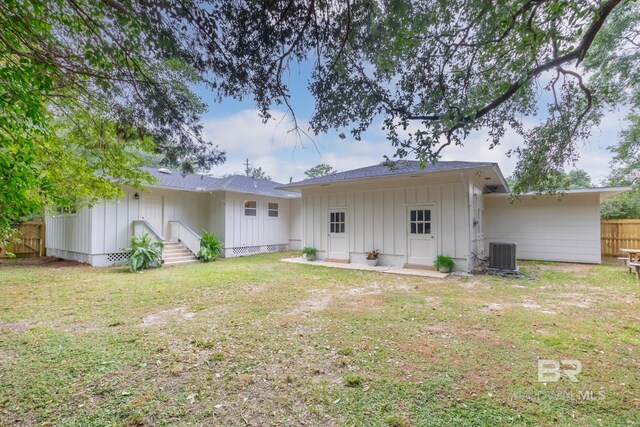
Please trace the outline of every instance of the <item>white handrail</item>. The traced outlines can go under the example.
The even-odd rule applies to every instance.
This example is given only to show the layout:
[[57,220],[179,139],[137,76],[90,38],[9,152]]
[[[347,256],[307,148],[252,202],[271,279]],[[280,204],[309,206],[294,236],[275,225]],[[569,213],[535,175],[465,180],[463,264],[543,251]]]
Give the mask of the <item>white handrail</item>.
[[179,241],[185,245],[194,255],[198,253],[200,249],[200,244],[201,236],[199,235],[189,227],[180,221],[178,220],[169,221],[170,235],[173,239],[174,236]]
[[138,223],[142,224],[145,227],[156,237],[159,241],[164,242],[165,240],[164,236],[159,233],[147,220],[143,219],[139,220],[133,220],[132,222],[134,226],[134,235],[138,236],[140,234],[136,233],[135,226]]

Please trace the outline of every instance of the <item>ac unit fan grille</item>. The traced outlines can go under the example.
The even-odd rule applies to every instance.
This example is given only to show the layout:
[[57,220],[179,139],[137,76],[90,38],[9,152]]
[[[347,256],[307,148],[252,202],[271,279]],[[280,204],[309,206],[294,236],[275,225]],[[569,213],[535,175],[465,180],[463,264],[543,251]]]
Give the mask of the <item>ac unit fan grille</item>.
[[517,271],[516,262],[516,243],[494,242],[489,242],[489,253],[490,257],[489,264],[489,268],[499,270]]

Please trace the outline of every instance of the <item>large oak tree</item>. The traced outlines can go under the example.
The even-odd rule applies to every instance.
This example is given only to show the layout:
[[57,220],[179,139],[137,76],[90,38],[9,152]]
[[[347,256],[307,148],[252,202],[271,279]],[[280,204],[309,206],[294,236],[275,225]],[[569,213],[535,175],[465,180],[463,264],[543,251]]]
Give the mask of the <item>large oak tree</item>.
[[[286,106],[298,126],[287,81],[293,65],[302,61],[313,65],[308,84],[316,102],[310,130],[317,134],[336,128],[358,138],[371,126],[383,128],[398,157],[414,156],[425,163],[437,160],[449,145],[464,144],[472,132],[488,131],[487,149],[499,143],[510,128],[524,137],[525,143],[511,153],[518,157],[515,190],[556,191],[564,167],[578,159],[580,141],[586,140],[606,109],[624,103],[634,108],[638,102],[637,56],[640,37],[637,2],[618,0],[455,0],[276,0],[256,1],[146,0],[8,0],[0,4],[0,97],[1,177],[4,186],[13,189],[0,195],[0,209],[13,219],[56,200],[63,202],[77,196],[115,195],[115,183],[143,180],[127,151],[130,147],[163,153],[166,164],[183,165],[185,170],[206,168],[223,160],[223,155],[202,138],[200,119],[204,107],[191,90],[194,84],[204,85],[220,97],[252,98],[266,120],[274,106]],[[75,185],[85,179],[92,185]]]

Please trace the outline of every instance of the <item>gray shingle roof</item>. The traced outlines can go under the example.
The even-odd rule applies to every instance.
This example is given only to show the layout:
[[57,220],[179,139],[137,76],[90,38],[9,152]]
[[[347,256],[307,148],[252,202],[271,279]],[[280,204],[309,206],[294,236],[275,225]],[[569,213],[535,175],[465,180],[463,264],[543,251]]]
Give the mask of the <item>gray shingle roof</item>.
[[164,173],[155,168],[144,167],[144,170],[148,172],[158,180],[153,186],[178,189],[192,191],[227,191],[268,196],[276,197],[291,198],[299,197],[299,193],[277,189],[284,185],[274,181],[263,179],[257,179],[241,175],[235,175],[223,178],[216,178],[198,174],[184,174],[181,172],[173,170],[169,170],[170,173]]
[[377,177],[405,175],[458,170],[472,168],[494,166],[494,163],[484,162],[444,161],[440,161],[435,164],[428,164],[422,170],[418,161],[403,160],[395,162],[396,168],[391,168],[384,164],[379,164],[337,173],[321,177],[308,179],[282,186],[281,188],[294,187],[342,181],[346,181]]

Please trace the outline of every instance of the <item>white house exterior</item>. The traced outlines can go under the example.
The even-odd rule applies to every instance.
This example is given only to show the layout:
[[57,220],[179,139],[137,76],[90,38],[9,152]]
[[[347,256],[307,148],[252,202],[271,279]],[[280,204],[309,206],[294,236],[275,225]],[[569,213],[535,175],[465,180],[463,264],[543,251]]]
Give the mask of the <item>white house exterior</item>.
[[203,230],[214,232],[223,243],[223,256],[230,257],[248,254],[300,248],[301,236],[300,199],[297,193],[279,190],[274,187],[282,185],[268,180],[258,180],[243,176],[234,176],[220,179],[197,175],[184,175],[176,171],[146,169],[158,179],[158,183],[143,191],[127,187],[123,188],[125,196],[115,202],[105,202],[81,209],[73,214],[46,216],[46,243],[48,255],[85,262],[95,266],[104,266],[116,264],[126,260],[127,256],[122,249],[128,246],[130,237],[148,232],[157,240],[179,243],[193,254],[199,249],[199,236]]
[[431,268],[437,255],[447,255],[454,258],[456,270],[471,271],[488,255],[488,244],[492,241],[516,242],[518,258],[527,259],[600,263],[600,228],[599,201],[628,189],[591,189],[572,191],[559,202],[553,197],[524,196],[513,204],[509,202],[508,187],[497,164],[472,162],[439,162],[422,169],[415,161],[400,161],[394,169],[377,165],[290,184],[280,188],[300,191],[302,195],[302,245],[316,248],[320,259],[343,262],[364,263],[367,251],[379,249],[381,265]]
[[511,202],[506,194],[492,194],[484,196],[486,241],[509,241],[517,243],[517,251],[519,259],[591,263],[601,263],[600,202],[630,189],[624,188],[601,188],[570,190],[560,197],[526,194]]

